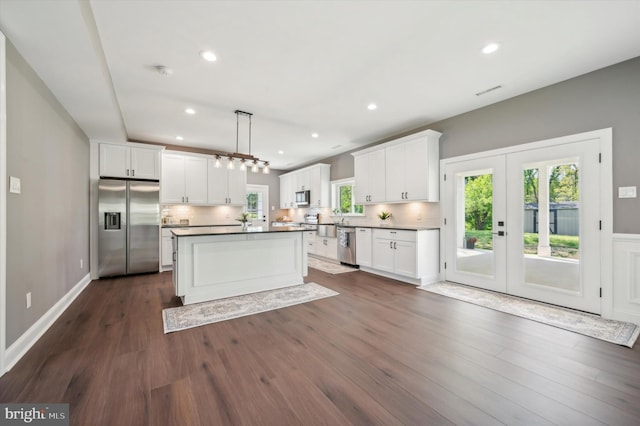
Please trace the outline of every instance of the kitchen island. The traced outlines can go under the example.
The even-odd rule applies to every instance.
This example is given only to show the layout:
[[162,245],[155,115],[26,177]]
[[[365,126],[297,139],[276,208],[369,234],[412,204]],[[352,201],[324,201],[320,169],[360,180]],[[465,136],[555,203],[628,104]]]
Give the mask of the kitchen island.
[[172,230],[173,238],[173,280],[175,291],[185,305],[302,284],[303,277],[307,275],[307,259],[306,246],[303,242],[303,227],[249,227],[245,229],[237,227],[204,227]]

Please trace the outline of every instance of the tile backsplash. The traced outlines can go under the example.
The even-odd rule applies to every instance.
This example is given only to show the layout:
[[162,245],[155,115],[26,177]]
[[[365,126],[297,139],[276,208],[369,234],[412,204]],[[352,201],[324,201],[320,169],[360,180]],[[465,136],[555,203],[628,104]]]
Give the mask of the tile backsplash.
[[392,213],[391,224],[399,226],[436,227],[441,227],[440,203],[412,202],[408,203],[366,205],[364,208],[365,216],[334,215],[329,208],[321,209],[297,209],[281,210],[283,214],[288,216],[290,220],[297,222],[303,222],[305,214],[320,214],[320,223],[340,222],[342,218],[347,223],[353,225],[376,225],[381,222],[377,215],[381,210]]
[[188,220],[189,225],[221,225],[232,224],[237,225],[238,223],[235,219],[239,216],[243,209],[241,206],[200,206],[178,205],[161,205],[162,223],[173,224],[178,224],[185,220]]

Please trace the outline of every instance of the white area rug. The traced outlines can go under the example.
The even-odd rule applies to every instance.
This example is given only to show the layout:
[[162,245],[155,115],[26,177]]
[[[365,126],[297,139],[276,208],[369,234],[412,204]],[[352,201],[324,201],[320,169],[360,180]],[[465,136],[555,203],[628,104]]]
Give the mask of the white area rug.
[[164,309],[162,313],[165,334],[213,323],[255,314],[303,303],[340,294],[315,283],[307,283],[305,284],[273,290],[184,306]]
[[418,289],[424,290],[478,305],[532,320],[574,332],[631,348],[640,334],[640,327],[634,324],[620,321],[604,319],[599,316],[568,309],[494,292],[463,285],[446,282],[441,282],[418,287]]
[[331,274],[337,274],[349,272],[358,271],[358,269],[356,268],[340,264],[324,261],[315,257],[309,256],[308,259],[308,266]]

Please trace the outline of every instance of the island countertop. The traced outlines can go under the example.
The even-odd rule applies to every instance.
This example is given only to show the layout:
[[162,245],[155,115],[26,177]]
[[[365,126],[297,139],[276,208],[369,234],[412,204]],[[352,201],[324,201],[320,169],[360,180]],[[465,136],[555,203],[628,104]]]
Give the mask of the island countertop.
[[180,229],[171,229],[172,234],[178,237],[194,236],[215,235],[251,234],[270,233],[295,232],[302,232],[307,230],[303,227],[291,226],[250,226],[245,229],[237,226],[210,226],[208,227],[203,227]]

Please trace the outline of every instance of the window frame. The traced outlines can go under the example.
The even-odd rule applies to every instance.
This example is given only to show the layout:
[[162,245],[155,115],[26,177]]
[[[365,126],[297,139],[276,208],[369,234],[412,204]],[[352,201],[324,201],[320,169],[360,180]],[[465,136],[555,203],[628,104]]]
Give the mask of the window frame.
[[[362,204],[362,213],[356,213],[354,210],[355,206],[360,204],[355,203],[355,178],[353,177],[331,181],[331,217],[342,217],[346,216],[351,217],[364,217],[366,214],[365,210],[365,206],[366,205]],[[339,208],[340,188],[350,185],[352,189],[351,212],[347,213],[334,213],[335,210]]]

